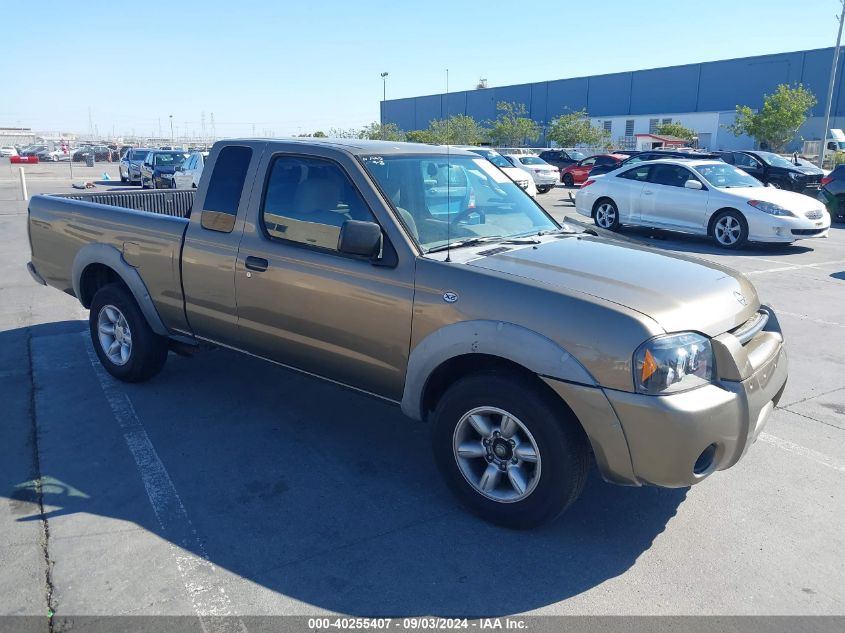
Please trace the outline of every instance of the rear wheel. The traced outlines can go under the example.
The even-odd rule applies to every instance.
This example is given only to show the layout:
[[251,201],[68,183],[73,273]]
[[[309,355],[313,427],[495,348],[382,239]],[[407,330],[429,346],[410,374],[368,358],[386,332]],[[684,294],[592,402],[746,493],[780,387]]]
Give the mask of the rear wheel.
[[99,289],[92,300],[89,318],[89,328],[94,348],[103,367],[114,377],[126,382],[139,382],[147,380],[159,372],[165,364],[168,351],[168,338],[154,334],[130,292],[121,284],[108,284]]
[[547,193],[551,190],[551,186],[538,186],[537,189],[538,193],[543,194]]
[[573,187],[575,183],[574,184],[574,179],[572,175],[568,173],[563,176],[562,180],[563,184],[567,187]]
[[713,222],[712,235],[717,245],[723,248],[732,249],[740,247],[747,241],[748,235],[748,227],[744,217],[737,211],[729,210],[721,212],[717,215]]
[[617,231],[620,226],[618,209],[615,203],[608,198],[598,200],[593,215],[595,224],[601,228],[612,231]]
[[577,422],[565,413],[564,407],[527,380],[515,375],[496,371],[472,375],[458,381],[443,395],[435,411],[432,438],[435,457],[439,469],[453,493],[473,512],[490,522],[513,528],[531,528],[555,519],[577,499],[585,483],[589,460],[587,440]]

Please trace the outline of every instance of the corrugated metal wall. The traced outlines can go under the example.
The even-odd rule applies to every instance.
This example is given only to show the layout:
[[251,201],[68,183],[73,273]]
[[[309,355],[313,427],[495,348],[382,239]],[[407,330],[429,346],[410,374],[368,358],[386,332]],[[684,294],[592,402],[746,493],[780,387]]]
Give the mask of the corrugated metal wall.
[[[494,120],[496,103],[502,101],[523,103],[536,121],[542,125],[564,112],[586,109],[592,117],[675,112],[699,112],[732,110],[739,104],[760,107],[764,94],[773,92],[778,84],[802,83],[816,95],[818,102],[810,116],[823,116],[833,48],[820,49],[638,71],[509,86],[392,100],[382,103],[382,121],[395,123],[405,130],[425,129],[431,120],[455,114],[468,114],[481,121]],[[841,55],[837,91],[833,103],[833,116],[845,116],[845,81],[841,81],[845,58]]]

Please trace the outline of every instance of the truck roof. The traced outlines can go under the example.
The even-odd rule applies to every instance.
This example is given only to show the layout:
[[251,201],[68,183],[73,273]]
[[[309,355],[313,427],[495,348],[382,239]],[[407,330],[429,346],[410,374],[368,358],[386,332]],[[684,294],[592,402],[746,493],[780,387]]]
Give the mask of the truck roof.
[[471,153],[465,150],[442,145],[389,141],[361,139],[319,138],[307,137],[309,138],[287,138],[283,139],[273,138],[227,139],[223,143],[236,143],[240,140],[266,142],[272,144],[284,145],[327,146],[343,150],[353,155],[390,154],[398,155],[415,154],[442,154],[451,153],[463,155],[470,155]]

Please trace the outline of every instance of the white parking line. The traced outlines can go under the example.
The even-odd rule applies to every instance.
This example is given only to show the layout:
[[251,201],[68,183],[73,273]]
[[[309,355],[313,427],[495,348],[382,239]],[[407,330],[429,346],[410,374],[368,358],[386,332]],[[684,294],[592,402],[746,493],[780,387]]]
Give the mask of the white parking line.
[[742,273],[747,276],[752,275],[764,274],[776,272],[781,272],[809,268],[814,268],[822,266],[845,264],[845,260],[834,260],[830,261],[806,264],[799,264],[788,266],[746,272]]
[[800,455],[836,471],[845,473],[845,465],[822,453],[787,440],[763,432],[758,437],[759,440],[769,443],[784,450]]
[[188,515],[180,497],[163,463],[159,457],[127,394],[120,389],[115,379],[108,375],[97,357],[87,331],[83,333],[87,354],[111,410],[123,433],[126,443],[139,471],[150,502],[164,534],[170,544],[171,552],[187,592],[205,633],[247,632],[246,625],[235,615],[230,599],[216,576],[216,570]]
[[806,320],[817,324],[836,327],[845,328],[845,324],[816,318],[803,314],[790,312],[777,309],[777,315],[784,315],[798,318],[802,320]]

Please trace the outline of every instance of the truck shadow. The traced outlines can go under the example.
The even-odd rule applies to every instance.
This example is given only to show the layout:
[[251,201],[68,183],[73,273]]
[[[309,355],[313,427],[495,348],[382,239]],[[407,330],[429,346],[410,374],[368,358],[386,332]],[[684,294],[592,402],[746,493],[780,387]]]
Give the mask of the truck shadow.
[[[212,563],[266,589],[319,608],[352,615],[497,616],[533,610],[571,598],[627,571],[665,529],[686,497],[687,489],[623,488],[603,483],[594,470],[580,499],[558,522],[539,530],[519,532],[493,527],[466,513],[454,501],[437,475],[430,452],[427,426],[406,420],[396,407],[229,351],[212,351],[190,359],[170,355],[165,371],[146,385],[117,385],[129,398],[170,477]],[[92,530],[98,516],[122,519],[175,542],[156,519],[120,428],[109,407],[86,354],[83,322],[68,322],[30,327],[43,497],[51,534],[61,536],[63,523],[86,521]],[[0,482],[17,521],[40,520],[35,481],[22,478]],[[0,347],[21,338],[24,329],[0,333]],[[238,604],[239,612],[249,614],[250,604]]]

